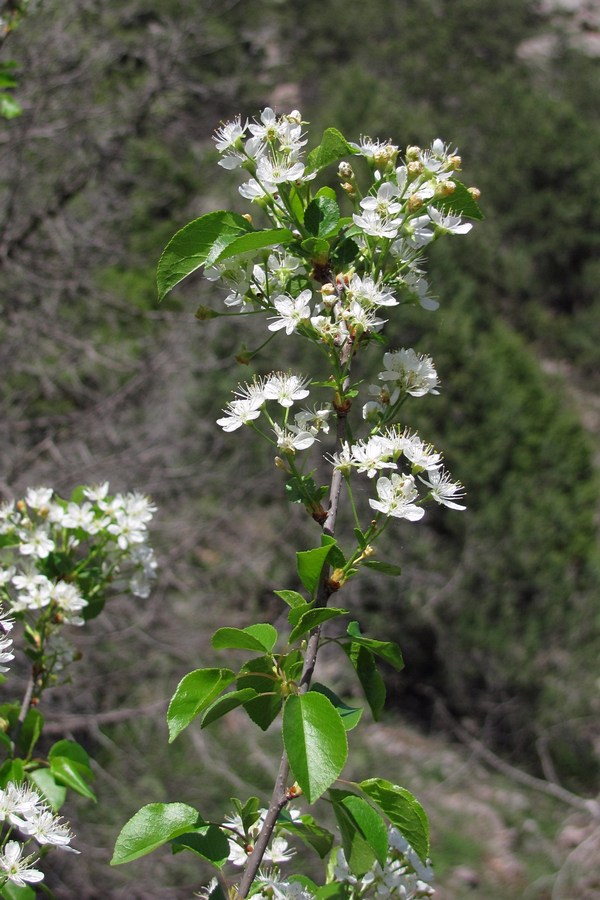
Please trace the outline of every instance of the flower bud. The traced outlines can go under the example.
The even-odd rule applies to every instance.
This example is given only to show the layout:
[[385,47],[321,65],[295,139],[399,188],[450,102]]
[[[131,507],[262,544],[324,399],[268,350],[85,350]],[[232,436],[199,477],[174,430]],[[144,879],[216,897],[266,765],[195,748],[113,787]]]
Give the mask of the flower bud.
[[342,191],[343,190],[346,192],[348,196],[352,198],[356,196],[356,190],[354,186],[349,182],[345,182],[341,184]]
[[242,218],[246,219],[251,225],[253,223],[253,219],[251,214],[247,213],[242,215]]
[[406,153],[406,158],[407,162],[419,160],[421,152],[421,148],[415,145],[407,146]]
[[448,157],[448,161],[452,169],[456,170],[460,169],[462,162],[462,158],[458,155],[452,155]]
[[195,314],[195,318],[202,321],[214,318],[219,317],[219,313],[205,306],[199,306]]
[[438,197],[446,197],[450,196],[455,192],[456,188],[455,182],[448,180],[439,183],[436,189],[435,195]]
[[349,179],[353,178],[354,174],[352,167],[347,161],[341,161],[338,167],[338,177],[345,179]]
[[476,187],[470,187],[467,189],[472,198],[476,201],[480,200],[481,195],[481,191]]
[[423,169],[422,161],[418,160],[408,162],[407,167],[407,173],[410,179],[413,179],[422,173]]
[[410,212],[415,212],[423,206],[423,202],[415,193],[408,198],[407,203],[407,207]]

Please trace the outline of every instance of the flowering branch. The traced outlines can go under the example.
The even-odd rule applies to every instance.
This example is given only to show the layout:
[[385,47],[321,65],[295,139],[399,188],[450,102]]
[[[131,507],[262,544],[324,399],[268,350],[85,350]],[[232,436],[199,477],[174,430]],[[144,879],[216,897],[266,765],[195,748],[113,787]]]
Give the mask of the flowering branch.
[[[250,654],[243,666],[198,669],[183,677],[166,713],[171,741],[200,716],[203,728],[240,706],[263,731],[280,716],[284,748],[269,808],[260,810],[258,799],[234,800],[235,813],[224,824],[210,823],[187,804],[148,804],[125,825],[117,841],[112,864],[128,862],[167,842],[195,851],[221,870],[227,863],[244,869],[240,882],[226,889],[230,897],[361,898],[387,892],[389,896],[428,897],[428,829],[424,811],[408,791],[379,777],[335,788],[348,756],[346,732],[357,723],[362,711],[348,706],[329,688],[313,680],[324,626],[349,614],[329,602],[363,567],[394,577],[400,568],[376,557],[378,539],[393,519],[421,520],[430,501],[461,511],[464,488],[443,469],[441,453],[398,420],[407,401],[438,392],[439,380],[432,359],[409,348],[385,348],[376,385],[371,383],[361,404],[362,382],[353,383],[355,364],[385,344],[385,316],[402,303],[436,309],[423,269],[423,249],[444,235],[469,233],[472,219],[481,218],[476,191],[458,181],[461,157],[439,139],[428,148],[408,147],[402,159],[397,145],[367,138],[351,144],[335,129],[327,129],[320,144],[305,157],[304,123],[297,109],[281,117],[268,107],[251,123],[238,117],[217,129],[215,140],[222,168],[245,175],[239,194],[254,205],[267,226],[256,229],[252,216],[223,211],[208,213],[185,226],[166,246],[158,266],[159,299],[202,266],[206,277],[226,286],[225,314],[201,307],[197,318],[263,313],[270,338],[260,346],[263,354],[272,338],[299,339],[317,348],[325,365],[311,376],[283,371],[258,370],[249,382],[238,385],[217,423],[227,434],[248,427],[277,451],[275,467],[284,474],[286,499],[303,506],[321,528],[320,545],[295,554],[301,588],[275,591],[288,608],[289,633],[283,640],[270,623],[255,623],[243,628],[220,627],[211,638],[215,650]],[[403,668],[400,648],[362,633],[358,622],[351,622],[336,640],[356,674],[374,718],[382,713],[386,690],[376,660]],[[295,835],[329,859],[325,884],[319,887],[304,876],[283,877],[279,869],[293,856],[287,839]],[[326,791],[339,824],[341,841],[291,802],[302,799],[312,806]],[[335,418],[335,445],[325,458],[332,468],[328,487],[316,484],[309,456],[328,436]],[[342,541],[335,535],[343,484],[347,484],[355,527]],[[341,195],[329,186],[314,189],[313,181],[330,164],[337,164]],[[360,476],[376,487],[367,504],[357,503],[350,482]],[[200,896],[225,900],[224,887],[214,879]],[[247,364],[260,362],[259,352],[242,351],[236,359]],[[320,392],[312,407],[296,408],[314,391]]]

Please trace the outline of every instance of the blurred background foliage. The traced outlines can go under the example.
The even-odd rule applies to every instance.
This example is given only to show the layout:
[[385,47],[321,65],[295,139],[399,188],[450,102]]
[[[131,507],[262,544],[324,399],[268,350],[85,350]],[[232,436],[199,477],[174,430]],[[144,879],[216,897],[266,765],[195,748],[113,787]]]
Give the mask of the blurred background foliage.
[[[271,105],[282,111],[298,106],[315,131],[333,125],[354,141],[362,134],[425,145],[438,135],[460,148],[466,182],[480,187],[486,219],[465,239],[435,246],[429,269],[440,310],[397,317],[389,341],[433,354],[443,391],[408,408],[407,421],[444,450],[451,471],[468,486],[468,513],[429,512],[423,525],[390,529],[387,550],[405,569],[400,581],[369,577],[349,586],[347,600],[372,634],[382,628],[404,648],[407,670],[387,681],[394,710],[429,734],[447,727],[447,714],[467,725],[510,762],[590,795],[598,791],[600,724],[597,694],[600,644],[597,463],[600,438],[600,142],[598,5],[486,0],[327,1],[239,0],[125,0],[118,4],[38,2],[2,49],[15,61],[22,115],[0,124],[0,263],[2,267],[1,489],[5,497],[19,496],[26,486],[47,483],[66,493],[78,483],[110,479],[113,489],[150,491],[159,506],[156,537],[161,559],[161,582],[147,604],[123,599],[88,634],[74,636],[84,655],[69,695],[52,697],[47,712],[95,753],[107,799],[89,816],[76,889],[57,868],[59,897],[91,896],[99,876],[112,897],[188,896],[196,867],[156,860],[134,872],[108,872],[105,865],[116,830],[143,800],[184,799],[205,809],[217,801],[216,785],[241,793],[223,759],[265,791],[271,737],[249,748],[243,720],[207,736],[199,731],[165,747],[164,702],[184,672],[211,659],[210,631],[224,620],[243,625],[259,610],[272,621],[282,614],[272,592],[293,580],[293,549],[315,537],[297,509],[281,509],[279,486],[264,449],[223,434],[213,423],[234,384],[250,375],[233,360],[241,344],[258,345],[261,330],[194,321],[195,306],[222,301],[200,277],[157,308],[153,272],[165,241],[188,220],[216,207],[244,209],[231,177],[218,168],[210,137],[218,122]],[[218,766],[218,773],[189,787],[190,769]],[[130,758],[121,748],[130,741],[138,750]],[[117,787],[119,777],[129,780],[131,793]]]

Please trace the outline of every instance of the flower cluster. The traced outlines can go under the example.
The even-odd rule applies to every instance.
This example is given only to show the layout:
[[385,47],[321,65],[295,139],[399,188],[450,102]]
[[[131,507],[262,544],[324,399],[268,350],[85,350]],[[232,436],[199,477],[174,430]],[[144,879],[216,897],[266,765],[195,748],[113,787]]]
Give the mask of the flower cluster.
[[42,846],[53,846],[76,852],[69,844],[73,838],[69,825],[56,815],[38,793],[25,783],[17,784],[9,781],[5,788],[0,790],[0,818],[9,828],[8,836],[15,827],[24,838],[24,842],[8,839],[0,855],[0,886],[9,881],[21,887],[41,881],[44,877],[41,871],[33,867],[37,857],[35,853],[24,855],[25,849],[32,839]]
[[[328,420],[333,408],[327,404],[313,410],[304,409],[295,414],[294,424],[289,423],[289,412],[294,403],[309,396],[308,379],[291,373],[275,372],[263,378],[257,378],[251,384],[240,385],[235,393],[235,399],[229,403],[223,411],[225,415],[216,421],[227,433],[236,430],[243,425],[253,423],[264,411],[273,430],[274,438],[269,440],[283,452],[293,454],[298,450],[308,449],[314,442],[319,431],[328,432],[329,426]],[[282,409],[282,423],[278,423],[266,412],[265,405],[267,401],[275,401]]]
[[[235,867],[242,867],[246,865],[249,856],[252,852],[255,841],[261,831],[267,811],[265,808],[259,810],[255,823],[245,828],[240,815],[227,816],[222,826],[228,837],[230,850],[228,859]],[[292,859],[294,851],[283,836],[279,834],[275,834],[263,857],[263,861],[278,868],[282,864]],[[292,818],[298,818],[300,814],[298,811],[292,811]]]
[[385,866],[375,862],[369,871],[361,877],[355,876],[349,867],[342,849],[337,851],[334,869],[335,882],[349,885],[348,900],[363,900],[363,898],[402,898],[402,900],[422,900],[433,895],[435,890],[430,885],[433,875],[430,865],[423,865],[419,857],[397,829],[390,827],[388,832],[389,848]]
[[146,496],[137,493],[109,495],[109,484],[105,483],[99,486],[79,489],[70,501],[58,497],[50,487],[29,489],[23,500],[4,504],[0,511],[0,531],[4,546],[0,582],[0,593],[14,614],[38,614],[42,611],[50,612],[56,621],[77,625],[83,624],[88,605],[107,583],[124,569],[130,572],[129,588],[138,596],[147,597],[155,574],[156,562],[148,541],[147,527],[155,509]]

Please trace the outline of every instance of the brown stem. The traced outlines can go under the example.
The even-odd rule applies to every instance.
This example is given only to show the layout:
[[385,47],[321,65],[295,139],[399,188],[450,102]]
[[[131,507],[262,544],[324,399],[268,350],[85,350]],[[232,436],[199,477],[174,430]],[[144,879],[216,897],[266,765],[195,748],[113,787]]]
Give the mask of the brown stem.
[[[283,751],[272,796],[263,825],[247,862],[246,867],[238,888],[238,900],[246,898],[255,878],[274,830],[278,816],[290,799],[287,783],[289,772],[289,764],[286,752]],[[300,682],[300,693],[306,693],[309,689],[318,654],[320,634],[320,627],[316,627],[309,635]],[[322,527],[324,533],[333,536],[335,531],[341,488],[343,479],[339,470],[334,469],[330,485],[328,512]],[[317,592],[316,606],[327,606],[331,591],[328,585],[329,573],[329,566],[325,565],[322,572]],[[346,412],[338,411],[336,437],[336,448],[340,447],[346,435]],[[341,353],[341,362],[345,365],[348,361],[352,352],[352,345],[349,341]],[[343,387],[348,388],[349,377]]]

